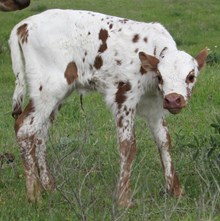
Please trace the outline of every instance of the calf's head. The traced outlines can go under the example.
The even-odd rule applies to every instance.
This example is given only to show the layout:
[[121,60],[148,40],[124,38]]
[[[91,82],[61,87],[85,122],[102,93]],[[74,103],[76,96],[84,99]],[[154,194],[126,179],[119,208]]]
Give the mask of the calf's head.
[[163,93],[163,105],[164,109],[167,109],[170,113],[175,114],[179,113],[186,105],[188,100],[191,96],[193,86],[195,85],[196,79],[198,75],[200,70],[204,67],[208,52],[207,48],[203,50],[194,58],[188,54],[182,51],[174,50],[176,51],[170,51],[166,48],[161,54],[159,59],[153,56],[140,52],[139,56],[141,63],[142,68],[148,71],[154,71],[155,79],[158,85],[159,90]]

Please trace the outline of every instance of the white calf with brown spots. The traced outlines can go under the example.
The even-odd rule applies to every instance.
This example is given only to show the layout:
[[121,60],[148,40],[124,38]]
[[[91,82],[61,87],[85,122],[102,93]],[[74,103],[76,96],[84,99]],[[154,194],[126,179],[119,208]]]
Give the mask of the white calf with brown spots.
[[[171,142],[165,119],[165,115],[168,111],[173,114],[178,114],[187,103],[200,69],[204,66],[207,55],[207,49],[202,50],[195,58],[182,51],[178,50],[173,39],[166,29],[161,24],[139,22],[87,11],[59,10],[50,10],[28,18],[16,25],[12,31],[9,42],[10,44],[13,69],[16,79],[16,85],[13,97],[13,115],[16,119],[15,130],[25,170],[28,196],[30,201],[36,201],[40,199],[42,189],[51,190],[55,189],[55,183],[48,169],[46,158],[46,140],[48,128],[52,122],[59,107],[66,97],[74,90],[96,90],[102,93],[107,104],[111,109],[115,118],[121,159],[120,174],[117,192],[118,204],[129,208],[133,205],[130,184],[130,179],[132,164],[136,151],[134,121],[136,113],[143,117],[149,126],[158,147],[166,182],[166,188],[169,193],[178,197],[183,193],[178,178],[171,160],[170,151]],[[30,101],[26,108],[22,112],[22,101],[24,100],[26,83],[29,87]]]

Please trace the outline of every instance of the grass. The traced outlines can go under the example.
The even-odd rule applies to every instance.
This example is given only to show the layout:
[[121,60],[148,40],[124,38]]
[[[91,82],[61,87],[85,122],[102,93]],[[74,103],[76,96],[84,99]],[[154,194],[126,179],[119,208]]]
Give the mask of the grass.
[[[163,220],[168,221],[200,221],[204,220],[215,221],[220,221],[220,172],[218,157],[220,145],[218,134],[210,125],[214,122],[220,111],[219,87],[220,83],[219,66],[220,6],[218,0],[205,1],[201,0],[150,0],[146,1],[140,0],[105,0],[65,1],[37,0],[32,2],[31,6],[23,11],[8,13],[0,13],[0,153],[11,152],[16,155],[15,165],[4,165],[0,171],[0,220],[8,221],[45,220],[85,220],[144,221],[148,220],[157,221]],[[207,46],[211,49],[210,61],[205,70],[200,75],[191,101],[186,109],[180,114],[176,116],[169,116],[167,120],[173,143],[173,159],[182,184],[185,189],[186,195],[180,199],[176,199],[160,194],[164,186],[164,181],[158,153],[146,127],[142,120],[138,118],[136,123],[138,151],[134,164],[132,178],[132,186],[137,206],[129,210],[117,208],[113,197],[119,170],[119,159],[114,124],[110,111],[106,108],[101,96],[96,93],[87,95],[84,99],[85,114],[81,111],[79,98],[77,94],[70,95],[50,131],[48,142],[48,152],[49,162],[57,183],[57,191],[52,194],[45,194],[43,202],[39,205],[27,204],[25,188],[25,181],[18,150],[13,129],[14,122],[11,116],[11,101],[14,85],[14,77],[11,70],[11,64],[7,41],[12,27],[21,19],[50,8],[67,8],[91,10],[142,21],[158,21],[165,25],[172,34],[180,48],[194,55],[203,48]],[[215,144],[215,150],[208,156],[208,152]],[[210,142],[213,138],[215,143]]]

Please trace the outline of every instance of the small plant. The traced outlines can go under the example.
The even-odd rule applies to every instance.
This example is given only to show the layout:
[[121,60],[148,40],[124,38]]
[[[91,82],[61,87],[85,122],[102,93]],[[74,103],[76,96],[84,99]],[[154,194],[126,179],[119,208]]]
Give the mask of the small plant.
[[212,125],[210,126],[214,128],[216,133],[219,134],[220,134],[220,116],[217,116],[216,119],[216,121],[211,124]]
[[219,64],[220,62],[220,53],[217,52],[217,48],[219,47],[215,46],[214,45],[214,50],[210,50],[209,54],[207,58],[207,64],[212,65],[210,66],[217,64]]
[[213,162],[213,160],[216,161],[220,161],[220,116],[216,116],[216,119],[211,123],[210,127],[214,129],[211,134],[203,136],[204,135],[194,135],[193,137],[193,141],[189,141],[187,137],[184,136],[180,130],[177,134],[176,132],[175,146],[183,152],[188,150],[193,161],[198,161],[200,160]]

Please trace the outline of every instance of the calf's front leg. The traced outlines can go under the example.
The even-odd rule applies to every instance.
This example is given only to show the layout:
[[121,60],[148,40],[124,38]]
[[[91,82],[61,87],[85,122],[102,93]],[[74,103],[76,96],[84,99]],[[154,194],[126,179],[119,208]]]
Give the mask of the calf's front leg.
[[136,146],[134,128],[133,121],[134,115],[134,111],[133,112],[130,108],[130,111],[118,113],[116,117],[117,130],[119,146],[119,151],[121,159],[120,162],[120,172],[118,185],[117,190],[117,200],[119,205],[123,207],[133,207],[134,205],[132,201],[132,193],[130,183],[130,179],[132,168],[132,163],[135,157],[136,153]]
[[166,183],[166,188],[168,192],[169,193],[173,196],[175,197],[179,197],[184,194],[183,193],[183,189],[181,188],[179,180],[176,172],[173,165],[170,153],[171,147],[171,141],[168,129],[166,125],[165,118],[164,120],[162,116],[156,120],[148,120],[149,125],[152,133],[157,144],[160,156],[164,174]]

